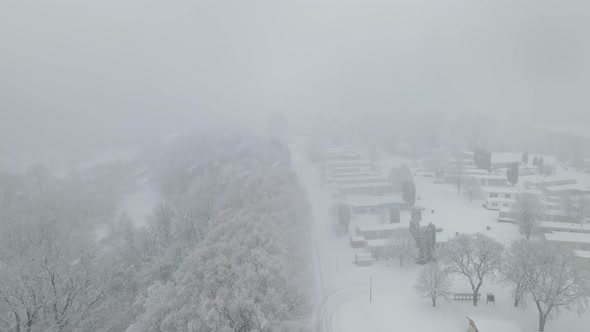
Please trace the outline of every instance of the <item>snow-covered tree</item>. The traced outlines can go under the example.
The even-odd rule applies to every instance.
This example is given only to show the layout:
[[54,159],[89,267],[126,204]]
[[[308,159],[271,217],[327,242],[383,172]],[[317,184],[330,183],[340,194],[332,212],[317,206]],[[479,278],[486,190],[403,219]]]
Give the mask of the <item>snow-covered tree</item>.
[[563,211],[573,222],[578,223],[583,223],[585,218],[587,218],[590,214],[590,203],[587,197],[580,195],[575,195],[564,194],[561,199],[561,206]]
[[469,198],[471,202],[475,199],[479,199],[482,197],[483,193],[482,188],[480,182],[476,179],[472,177],[470,177],[466,180],[464,188],[464,195],[468,198]]
[[536,250],[537,243],[528,241],[523,239],[513,242],[505,254],[500,270],[503,280],[513,287],[514,306],[518,307],[521,302],[526,302],[526,297],[528,294],[528,276],[535,272],[537,262],[533,260],[535,256],[534,250]]
[[337,209],[337,216],[339,224],[347,229],[350,223],[351,217],[351,210],[349,205],[347,204],[338,204]]
[[528,241],[532,232],[542,216],[545,210],[543,203],[538,195],[527,193],[518,194],[514,205],[512,211],[514,214],[521,233],[525,236]]
[[451,174],[452,172],[451,180],[452,178],[452,183],[456,185],[458,194],[461,194],[461,190],[467,177],[464,165],[462,164],[461,160],[457,159],[453,164],[451,168]]
[[413,181],[404,181],[402,187],[402,197],[405,202],[411,207],[415,206],[416,196],[416,187]]
[[389,255],[398,259],[401,267],[404,263],[407,260],[416,258],[417,252],[416,242],[414,238],[408,229],[399,229],[394,233],[390,239],[391,241],[391,245],[389,249]]
[[415,288],[420,295],[431,298],[432,306],[435,307],[438,299],[443,298],[447,299],[450,291],[451,283],[451,276],[448,270],[440,265],[436,262],[432,262],[424,267],[418,278]]
[[7,309],[2,321],[9,323],[10,329],[29,331],[35,330],[62,331],[69,329],[85,329],[88,319],[105,296],[108,289],[110,275],[104,265],[99,261],[97,249],[92,239],[84,240],[63,232],[56,221],[43,221],[43,222],[13,231],[3,240],[4,244],[0,258],[0,306]]
[[571,310],[580,312],[585,311],[589,308],[590,300],[590,281],[588,273],[573,262],[573,253],[569,250],[547,246],[544,242],[533,242],[522,244],[527,250],[522,251],[523,256],[520,260],[529,260],[524,278],[526,296],[522,298],[535,304],[539,314],[539,331],[544,331],[546,323],[549,319],[554,318],[563,310]]
[[521,160],[522,164],[528,164],[529,160],[529,154],[528,152],[524,152],[523,154],[522,152],[522,156]]
[[477,296],[480,288],[486,279],[494,277],[501,265],[503,248],[502,244],[485,235],[480,233],[470,235],[462,234],[452,239],[448,242],[441,255],[441,260],[449,270],[450,272],[462,275],[470,282],[474,296],[472,305],[477,306],[478,301]]
[[519,180],[519,163],[517,162],[513,162],[508,165],[507,174],[507,179],[509,183],[513,185],[513,186],[517,184]]
[[391,168],[389,175],[389,179],[393,185],[396,191],[402,192],[403,188],[403,184],[406,182],[413,182],[413,177],[412,173],[410,169],[407,165],[400,165],[402,166]]

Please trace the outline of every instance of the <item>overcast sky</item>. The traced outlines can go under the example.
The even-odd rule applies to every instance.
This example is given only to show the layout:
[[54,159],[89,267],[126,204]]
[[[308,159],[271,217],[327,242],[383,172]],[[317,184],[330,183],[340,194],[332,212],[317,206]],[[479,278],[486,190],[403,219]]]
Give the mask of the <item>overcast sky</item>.
[[505,116],[515,113],[520,117],[536,114],[540,123],[588,123],[588,88],[590,81],[590,8],[581,1],[496,1],[492,2],[396,1],[129,1],[4,1],[0,13],[0,157],[15,156],[14,151],[28,151],[29,159],[99,147],[135,144],[144,138],[187,129],[233,127],[263,132],[268,114],[276,111],[286,113],[293,125],[302,127],[319,113],[328,118],[337,116],[353,120],[372,118],[377,122],[382,114],[417,112],[483,112]]

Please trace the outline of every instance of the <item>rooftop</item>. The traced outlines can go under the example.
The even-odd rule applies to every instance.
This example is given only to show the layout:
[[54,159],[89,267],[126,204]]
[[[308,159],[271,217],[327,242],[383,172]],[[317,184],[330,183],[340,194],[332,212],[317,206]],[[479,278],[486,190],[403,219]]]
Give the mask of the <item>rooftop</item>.
[[514,322],[497,319],[485,317],[470,316],[472,317],[466,317],[473,322],[477,328],[478,332],[522,332],[522,329]]
[[590,232],[590,227],[589,225],[581,224],[570,223],[558,222],[544,221],[538,223],[538,227],[543,228],[551,228],[560,229],[577,230],[577,231],[581,230]]
[[394,203],[404,203],[403,199],[399,196],[377,196],[355,195],[348,195],[345,199],[350,205],[355,206],[373,206]]
[[549,233],[544,234],[546,240],[549,241],[563,242],[574,243],[579,243],[590,244],[590,234],[579,233],[565,232],[559,232],[555,232]]
[[369,183],[349,184],[341,184],[338,186],[340,189],[357,188],[366,188],[387,187],[392,187],[392,184],[388,182],[377,182],[373,183]]
[[590,259],[590,251],[580,250],[573,250],[574,255],[577,257],[581,258]]
[[572,190],[576,190],[584,192],[590,192],[590,188],[579,184],[566,184],[568,185],[563,185],[549,186],[545,187],[545,189],[551,192],[555,192]]
[[406,228],[406,226],[405,226],[400,223],[396,223],[390,224],[392,223],[388,224],[375,225],[367,226],[357,226],[358,229],[362,232],[382,231],[393,230],[397,229]]

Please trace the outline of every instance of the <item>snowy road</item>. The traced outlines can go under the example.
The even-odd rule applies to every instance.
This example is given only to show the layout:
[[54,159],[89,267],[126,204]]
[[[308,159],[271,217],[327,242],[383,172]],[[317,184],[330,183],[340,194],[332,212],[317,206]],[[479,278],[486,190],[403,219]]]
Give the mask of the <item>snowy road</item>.
[[316,300],[317,308],[315,316],[315,323],[316,331],[326,332],[335,331],[343,331],[339,323],[340,308],[347,303],[362,298],[369,302],[369,277],[367,269],[360,268],[352,264],[354,252],[348,245],[346,238],[337,236],[332,230],[333,220],[329,213],[332,202],[332,189],[322,185],[320,180],[318,166],[308,161],[299,154],[294,154],[294,167],[299,176],[300,181],[306,190],[313,212],[314,223],[313,230],[313,257],[317,295]]

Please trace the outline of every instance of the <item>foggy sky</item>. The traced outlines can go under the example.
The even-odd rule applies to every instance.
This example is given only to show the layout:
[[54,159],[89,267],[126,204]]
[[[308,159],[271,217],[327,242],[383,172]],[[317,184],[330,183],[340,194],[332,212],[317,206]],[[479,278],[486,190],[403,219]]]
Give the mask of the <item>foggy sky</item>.
[[147,138],[176,131],[218,128],[264,132],[268,114],[276,111],[286,113],[294,130],[307,130],[311,120],[338,118],[348,122],[373,121],[420,112],[482,112],[504,117],[515,114],[522,119],[535,115],[541,123],[587,123],[587,88],[590,82],[589,47],[590,8],[581,1],[502,1],[498,2],[388,1],[119,1],[4,1],[0,13],[1,60],[0,67],[0,157],[52,162],[59,155],[137,144]]

